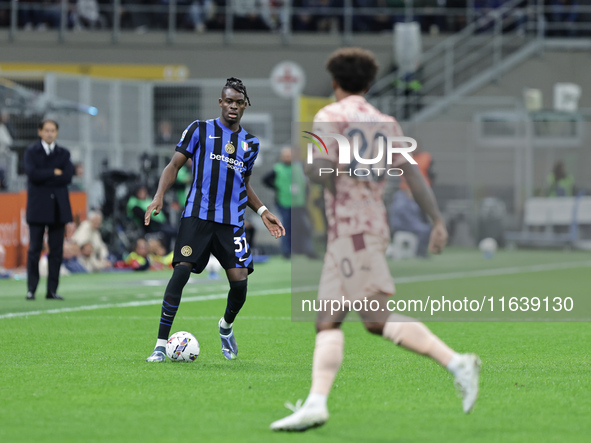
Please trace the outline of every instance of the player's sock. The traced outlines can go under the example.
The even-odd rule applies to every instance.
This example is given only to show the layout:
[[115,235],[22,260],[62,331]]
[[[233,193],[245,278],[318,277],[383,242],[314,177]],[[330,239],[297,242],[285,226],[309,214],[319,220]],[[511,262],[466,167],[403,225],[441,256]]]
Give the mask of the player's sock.
[[303,406],[306,407],[311,407],[326,408],[327,406],[327,402],[328,396],[323,394],[315,393],[310,393],[307,398]]
[[446,367],[453,375],[456,375],[461,368],[462,366],[462,359],[460,354],[456,353],[455,352]]
[[[317,394],[322,396],[326,399],[330,391],[343,359],[344,337],[342,330],[338,329],[332,329],[319,332],[316,336],[315,348],[313,358],[312,383],[309,397]],[[321,397],[315,396],[310,401],[315,401],[321,399]]]
[[242,308],[246,300],[247,288],[247,279],[239,281],[230,281],[230,289],[228,294],[227,303],[226,309],[223,317],[226,323],[231,325],[234,321],[241,308]]
[[225,335],[229,335],[232,331],[232,323],[227,323],[224,318],[225,317],[222,317],[219,322],[219,326],[220,334]]
[[180,303],[183,289],[189,279],[192,270],[188,267],[183,265],[176,265],[173,271],[173,274],[166,288],[162,306],[160,324],[158,334],[158,339],[166,341],[169,337],[171,328]]
[[155,347],[155,348],[162,347],[166,347],[167,340],[163,339],[157,339],[157,341]]
[[431,357],[445,367],[449,364],[455,352],[450,348],[427,328],[424,324],[417,322],[399,322],[393,321],[386,323],[383,332],[383,336],[396,344],[404,347],[414,352]]

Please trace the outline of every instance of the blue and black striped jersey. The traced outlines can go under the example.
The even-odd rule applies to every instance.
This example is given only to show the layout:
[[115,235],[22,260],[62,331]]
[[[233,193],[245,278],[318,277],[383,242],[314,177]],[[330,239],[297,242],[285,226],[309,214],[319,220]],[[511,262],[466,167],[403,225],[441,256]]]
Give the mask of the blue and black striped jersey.
[[201,219],[237,226],[242,226],[244,222],[244,214],[247,204],[247,194],[244,182],[245,177],[250,175],[259,150],[259,140],[241,127],[239,131],[233,132],[221,123],[219,119],[192,122],[183,133],[176,150],[193,160],[193,177],[192,186],[186,201],[183,217],[197,217]]

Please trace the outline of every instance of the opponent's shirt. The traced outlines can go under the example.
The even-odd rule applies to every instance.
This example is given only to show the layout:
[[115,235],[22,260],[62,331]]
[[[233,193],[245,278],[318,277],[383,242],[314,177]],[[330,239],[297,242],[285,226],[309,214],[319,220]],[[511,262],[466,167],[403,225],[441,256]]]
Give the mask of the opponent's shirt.
[[248,198],[244,182],[244,178],[251,175],[253,166],[259,151],[259,140],[241,127],[239,131],[233,132],[221,123],[219,118],[214,120],[198,121],[192,122],[183,133],[176,150],[193,160],[193,179],[191,188],[188,194],[182,217],[197,217],[201,219],[242,227]]
[[[328,137],[322,139],[327,144],[327,152],[314,151],[314,159],[326,159],[335,163],[334,167],[342,171],[358,168],[362,168],[370,172],[368,176],[360,176],[341,174],[335,177],[336,196],[326,189],[324,193],[328,230],[328,241],[331,242],[340,237],[364,233],[370,233],[390,240],[390,234],[383,197],[387,175],[385,170],[389,168],[397,168],[406,161],[400,154],[393,154],[391,164],[387,164],[385,153],[381,164],[371,165],[359,164],[355,160],[349,165],[339,164],[338,144],[334,138]],[[319,111],[314,118],[313,133],[338,133],[350,138],[358,136],[363,140],[359,152],[362,157],[368,159],[377,158],[377,143],[371,143],[379,136],[404,136],[395,118],[382,113],[370,104],[361,95],[351,95],[339,101],[328,105]],[[382,168],[378,171],[371,168]]]

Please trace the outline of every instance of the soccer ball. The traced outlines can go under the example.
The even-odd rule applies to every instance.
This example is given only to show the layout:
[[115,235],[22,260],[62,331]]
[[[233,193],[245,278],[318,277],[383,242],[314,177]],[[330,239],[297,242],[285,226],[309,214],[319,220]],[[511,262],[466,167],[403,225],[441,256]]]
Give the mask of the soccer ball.
[[219,278],[219,274],[222,270],[222,267],[218,260],[212,255],[210,255],[210,257],[205,269],[208,273],[208,278],[214,280],[220,279]]
[[168,340],[166,344],[166,355],[173,361],[183,361],[190,362],[196,360],[200,351],[200,347],[198,341],[191,333],[185,331],[181,331],[173,334]]
[[481,240],[478,247],[486,259],[491,259],[494,255],[497,250],[497,242],[494,238],[485,238]]

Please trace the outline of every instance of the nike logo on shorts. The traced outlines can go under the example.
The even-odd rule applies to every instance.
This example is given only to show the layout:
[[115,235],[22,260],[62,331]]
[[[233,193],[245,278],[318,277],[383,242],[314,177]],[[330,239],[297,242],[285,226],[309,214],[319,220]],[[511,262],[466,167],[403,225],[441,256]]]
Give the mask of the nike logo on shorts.
[[248,259],[246,258],[241,258],[243,257],[239,258],[239,262],[243,262]]

